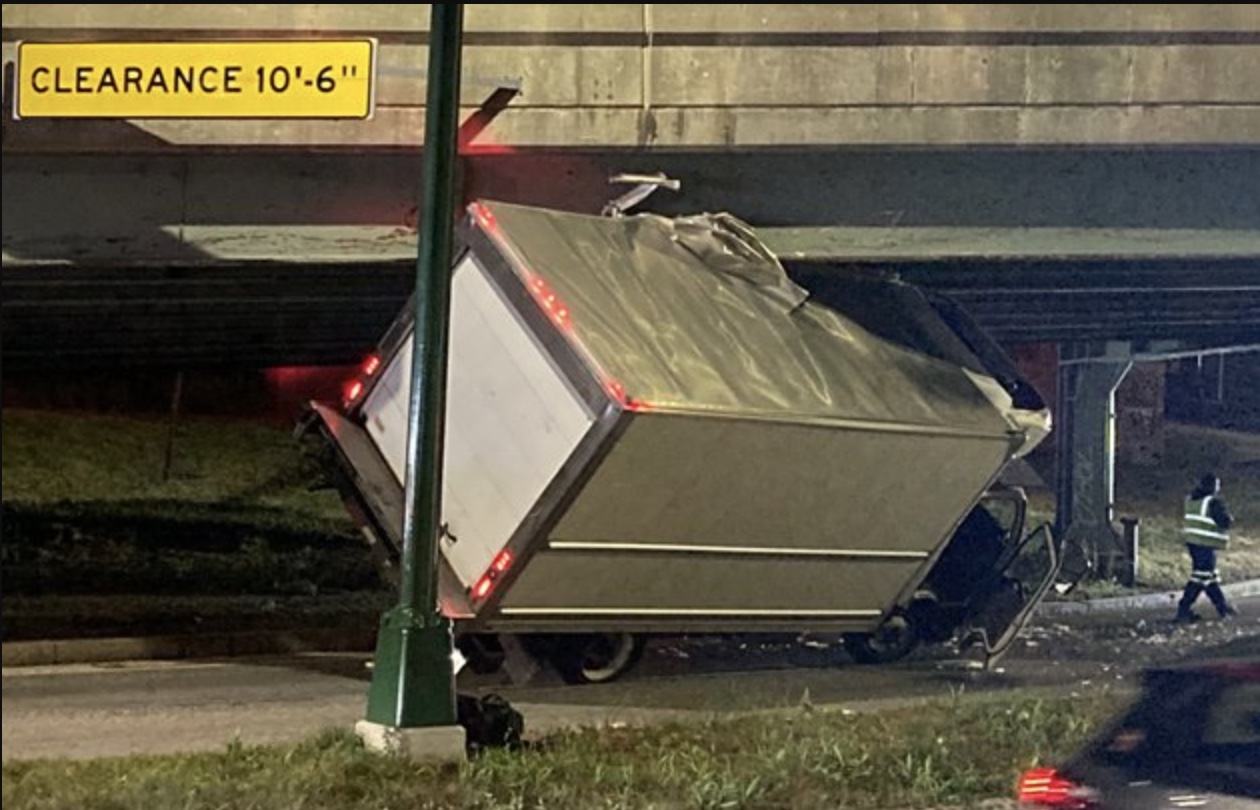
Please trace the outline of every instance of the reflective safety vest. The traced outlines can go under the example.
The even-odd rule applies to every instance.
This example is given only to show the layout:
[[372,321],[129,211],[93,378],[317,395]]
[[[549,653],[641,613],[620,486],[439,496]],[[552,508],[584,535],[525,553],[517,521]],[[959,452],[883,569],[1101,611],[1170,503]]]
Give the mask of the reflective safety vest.
[[1226,549],[1229,538],[1228,530],[1220,529],[1210,515],[1210,507],[1213,497],[1209,495],[1199,499],[1188,499],[1185,513],[1184,532],[1186,542],[1218,549]]

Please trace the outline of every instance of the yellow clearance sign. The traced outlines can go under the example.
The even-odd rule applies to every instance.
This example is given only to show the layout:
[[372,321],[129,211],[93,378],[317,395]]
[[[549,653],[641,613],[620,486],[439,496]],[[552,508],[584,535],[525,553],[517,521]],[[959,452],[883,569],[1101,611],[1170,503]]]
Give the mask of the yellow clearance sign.
[[374,105],[375,41],[370,39],[341,40],[19,43],[17,49],[17,89],[14,108],[15,118],[112,118],[363,119],[371,116]]

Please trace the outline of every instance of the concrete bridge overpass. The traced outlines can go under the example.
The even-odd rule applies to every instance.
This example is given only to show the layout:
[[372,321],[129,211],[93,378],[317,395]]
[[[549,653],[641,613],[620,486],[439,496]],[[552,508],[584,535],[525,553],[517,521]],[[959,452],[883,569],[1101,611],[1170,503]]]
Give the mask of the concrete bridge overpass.
[[[466,7],[464,102],[471,110],[502,80],[519,83],[522,92],[481,143],[486,147],[721,149],[775,146],[999,144],[1233,144],[1254,142],[1260,119],[1253,76],[1260,36],[1260,11],[1250,4],[473,4]],[[16,126],[6,133],[6,148],[108,152],[250,147],[351,149],[412,147],[420,137],[428,15],[424,4],[3,4],[4,59],[11,60],[15,41],[372,36],[380,41],[377,114],[368,122],[245,122],[135,121],[113,125]]]
[[[207,227],[184,230],[181,243],[186,253],[161,262],[116,260],[92,265],[58,262],[9,262],[2,276],[4,359],[12,371],[150,366],[171,369],[353,364],[376,342],[406,299],[414,282],[416,246],[415,232],[380,227],[274,226],[265,228]],[[798,280],[822,299],[844,293],[835,284],[853,273],[891,275],[951,296],[1004,345],[1124,341],[1161,351],[1260,345],[1260,231],[1040,229],[769,227],[761,232]]]
[[[1041,279],[1048,264],[1089,266],[1085,297],[1106,273],[1112,289],[1206,274],[1206,282],[1148,300],[1159,321],[1204,342],[1228,341],[1249,316],[1250,299],[1205,293],[1248,278],[1260,213],[1260,5],[772,4],[468,5],[463,92],[464,114],[481,125],[461,160],[464,195],[597,212],[610,193],[606,178],[619,171],[663,171],[683,182],[683,194],[653,201],[664,212],[726,209],[762,227],[897,228],[892,241],[906,244],[936,228],[971,243],[950,286],[1009,340],[1072,340],[1082,325],[1050,309],[1040,331],[1000,320],[1010,298],[992,270],[1019,265]],[[257,362],[336,359],[336,345],[295,334],[285,318],[313,328],[334,318],[316,302],[362,296],[366,308],[400,288],[370,267],[390,262],[390,239],[415,227],[429,7],[421,4],[3,4],[3,59],[10,62],[18,41],[370,36],[379,40],[376,114],[367,121],[181,120],[5,120],[3,130],[5,359],[16,363],[29,347],[56,346],[19,323],[33,301],[61,301],[97,315],[103,334],[82,324],[80,341],[104,352],[114,334],[131,347],[180,348],[147,328],[113,329],[129,306],[150,306],[153,327],[175,312],[189,330],[210,329],[184,347],[211,350],[205,361],[244,359],[226,347],[214,357],[216,324],[241,324],[236,334],[282,350],[254,354]],[[230,269],[240,262],[292,262],[324,257],[352,261],[331,292],[308,276],[299,300],[281,267],[253,275]],[[1144,241],[1143,251],[1111,261],[1070,248],[1118,229]],[[1021,259],[1007,248],[1029,227],[1058,246]],[[364,312],[348,342],[375,331],[381,315]],[[1151,321],[1135,309],[1124,337],[1140,337]],[[260,328],[241,323],[254,303],[266,315]],[[837,245],[836,260],[865,260]],[[236,292],[215,277],[242,281]],[[1210,307],[1230,309],[1214,322]]]
[[[1260,6],[1167,4],[710,4],[514,5],[468,5],[462,107],[483,126],[460,162],[464,194],[595,212],[610,195],[606,178],[619,171],[663,171],[683,181],[683,194],[654,202],[663,212],[725,209],[763,227],[802,228],[834,241],[806,258],[878,273],[896,265],[908,278],[952,291],[1005,341],[1054,340],[1072,360],[1060,387],[1061,453],[1081,475],[1060,484],[1061,511],[1090,531],[1110,531],[1108,437],[1111,395],[1136,351],[1169,339],[1209,348],[1256,343],[1260,157]],[[373,36],[380,41],[377,113],[368,121],[3,121],[3,344],[6,363],[88,362],[221,363],[339,362],[377,332],[411,283],[404,245],[417,217],[428,7],[416,4],[3,4],[3,58],[8,63],[19,40]],[[920,246],[904,256],[861,254],[856,229],[878,229],[884,244]],[[939,250],[942,232],[956,247]]]
[[[683,210],[723,208],[764,226],[1197,229],[1227,231],[1260,229],[1260,82],[1260,6],[1244,4],[792,4],[474,4],[467,6],[462,99],[465,117],[480,122],[461,165],[466,195],[596,212],[608,195],[607,177],[618,171],[663,171],[683,181],[684,194],[661,204]],[[334,226],[405,228],[415,224],[429,10],[424,4],[3,4],[2,58],[10,63],[19,41],[374,37],[379,41],[376,112],[370,120],[4,120],[4,262],[195,264],[198,229]],[[13,104],[12,84],[5,83],[6,112]]]
[[[1260,130],[1260,7],[1246,4],[792,4],[467,5],[462,98],[464,114],[485,124],[464,151],[464,180],[468,195],[597,211],[610,172],[660,170],[684,181],[683,208],[724,208],[762,225],[1206,228],[1260,228],[1260,203],[1253,192]],[[6,257],[30,260],[168,260],[171,233],[202,226],[339,225],[406,226],[415,221],[429,8],[421,4],[3,4],[3,60],[12,62],[17,41],[370,36],[379,40],[376,113],[370,120],[6,120],[3,129]]]

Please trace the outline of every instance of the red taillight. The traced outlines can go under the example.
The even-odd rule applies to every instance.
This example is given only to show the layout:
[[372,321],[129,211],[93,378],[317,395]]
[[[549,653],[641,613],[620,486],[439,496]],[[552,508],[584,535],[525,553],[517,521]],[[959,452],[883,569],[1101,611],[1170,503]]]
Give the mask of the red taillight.
[[491,565],[470,591],[475,599],[483,599],[489,594],[499,577],[508,570],[515,558],[509,549],[503,549],[496,556]]
[[347,408],[356,404],[357,400],[362,396],[366,388],[364,380],[373,376],[381,368],[381,360],[379,355],[371,354],[363,362],[360,367],[360,376],[346,381],[343,390],[344,404]]
[[1060,810],[1089,810],[1095,806],[1093,791],[1077,784],[1063,777],[1054,768],[1035,768],[1024,773],[1019,780],[1017,790],[1017,798],[1019,802],[1030,806]]

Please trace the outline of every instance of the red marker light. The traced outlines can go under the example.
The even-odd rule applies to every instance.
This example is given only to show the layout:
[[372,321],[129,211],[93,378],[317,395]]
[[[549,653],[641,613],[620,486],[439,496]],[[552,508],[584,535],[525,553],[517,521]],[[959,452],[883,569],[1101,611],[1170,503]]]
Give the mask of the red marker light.
[[489,594],[499,577],[508,570],[514,560],[514,556],[510,550],[504,549],[497,554],[488,570],[476,583],[471,592],[474,598],[483,599]]
[[472,214],[482,229],[492,233],[498,233],[498,228],[497,221],[488,207],[481,203],[477,202],[470,205]]
[[633,398],[628,395],[623,384],[619,381],[610,379],[605,381],[605,387],[610,396],[614,399],[626,409],[631,411],[640,412],[650,410],[651,408],[650,404]]
[[352,380],[346,387],[345,392],[346,400],[351,403],[357,400],[364,390],[364,386],[361,380]]
[[374,375],[379,369],[382,361],[378,355],[372,354],[364,362],[362,368],[363,374],[370,377]]
[[531,274],[528,281],[528,286],[535,300],[557,326],[566,331],[571,330],[570,311],[540,276]]

